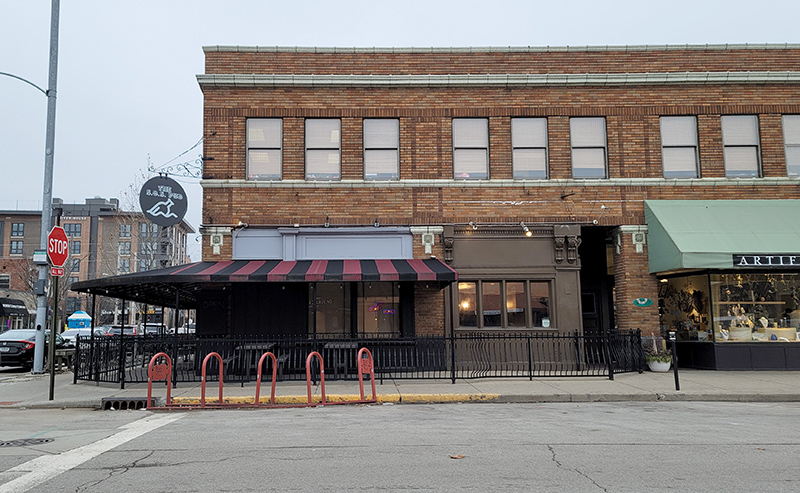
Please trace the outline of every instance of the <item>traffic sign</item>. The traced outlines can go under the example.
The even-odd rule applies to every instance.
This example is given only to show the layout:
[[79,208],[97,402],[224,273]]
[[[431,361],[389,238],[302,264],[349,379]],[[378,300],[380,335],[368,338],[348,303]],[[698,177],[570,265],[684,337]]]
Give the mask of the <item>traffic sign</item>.
[[60,277],[64,276],[64,268],[62,267],[51,267],[50,270],[50,275]]
[[47,248],[47,254],[54,267],[63,267],[68,257],[69,241],[63,228],[59,226],[54,226],[48,235]]

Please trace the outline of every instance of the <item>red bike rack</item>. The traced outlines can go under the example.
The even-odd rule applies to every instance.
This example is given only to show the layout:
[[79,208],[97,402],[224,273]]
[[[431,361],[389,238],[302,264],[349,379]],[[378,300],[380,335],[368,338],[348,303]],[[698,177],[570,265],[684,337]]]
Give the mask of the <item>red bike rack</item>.
[[[148,366],[148,383],[147,408],[149,409],[154,407],[152,401],[152,381],[162,381],[166,380],[167,384],[167,392],[165,404],[165,407],[171,405],[171,390],[172,384],[171,380],[172,374],[172,360],[165,352],[159,352],[152,357]],[[159,357],[162,357],[166,359],[166,364],[155,364]]]
[[323,359],[319,352],[313,351],[308,356],[306,360],[306,374],[307,378],[308,406],[313,406],[312,400],[311,381],[311,367],[310,369],[311,362],[314,356],[318,357],[320,368],[321,401],[320,405],[325,405],[327,404],[325,392],[325,383],[324,364]]
[[271,392],[270,405],[275,406],[275,395],[277,372],[277,360],[274,354],[270,352],[266,352],[260,357],[258,365],[257,382],[256,387],[254,404],[256,407],[260,407],[260,393],[262,378],[262,373],[264,360],[268,357],[272,359],[272,379]]
[[211,352],[203,359],[202,374],[201,397],[200,405],[201,409],[206,407],[205,395],[206,393],[206,370],[207,364],[210,358],[214,357],[218,360],[219,366],[219,395],[218,404],[223,406],[223,361],[221,356],[215,352]]
[[[324,364],[321,355],[315,351],[309,354],[306,361],[307,389],[308,393],[308,406],[344,404],[352,404],[373,403],[377,402],[377,397],[375,383],[373,358],[371,352],[366,348],[361,348],[358,352],[357,357],[357,361],[360,395],[360,400],[328,402],[326,398],[324,372]],[[321,403],[312,403],[310,367],[310,363],[315,356],[319,359],[320,367],[320,377]],[[371,399],[367,399],[364,394],[363,376],[366,372],[370,375],[372,391],[372,395]],[[361,357],[364,353],[368,356],[365,358]]]
[[[199,404],[176,404],[172,402],[171,391],[172,361],[166,353],[160,352],[153,356],[148,367],[148,388],[147,405],[148,409],[155,408],[152,403],[152,381],[167,381],[167,394],[165,408],[180,408],[189,409],[193,408],[254,407],[292,408],[321,406],[337,404],[350,404],[373,403],[377,401],[373,356],[367,348],[361,348],[357,354],[357,362],[360,396],[360,400],[328,402],[325,389],[324,361],[319,352],[314,351],[309,354],[306,361],[307,392],[308,396],[307,403],[279,405],[275,404],[275,396],[277,376],[277,360],[274,354],[270,352],[263,353],[259,361],[254,403],[223,403],[223,387],[224,363],[221,356],[215,352],[211,352],[204,358],[202,367],[201,398]],[[217,403],[206,404],[207,363],[211,358],[216,358],[219,364],[219,396]],[[269,404],[260,405],[260,396],[263,368],[266,358],[270,358],[272,362],[272,379],[271,392]],[[319,360],[320,372],[321,402],[317,403],[313,402],[311,383],[311,362],[315,357]],[[372,395],[370,399],[365,396],[363,374],[369,374],[371,383]],[[166,364],[155,364],[159,357],[166,358]]]
[[[357,358],[357,365],[359,373],[359,384],[361,401],[365,403],[372,403],[377,402],[377,398],[374,371],[374,361],[371,352],[366,348],[362,348],[358,351]],[[364,395],[363,375],[366,373],[370,374],[372,396],[371,400],[367,400]],[[366,358],[362,358],[362,354],[366,353],[368,357]]]

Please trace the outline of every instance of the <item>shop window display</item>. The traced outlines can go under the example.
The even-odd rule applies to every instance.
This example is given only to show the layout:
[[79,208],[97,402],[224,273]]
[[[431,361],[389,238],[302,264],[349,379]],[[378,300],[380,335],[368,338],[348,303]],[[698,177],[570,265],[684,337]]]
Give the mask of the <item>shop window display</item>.
[[687,341],[742,342],[797,342],[800,329],[800,275],[796,273],[713,273],[715,274],[678,277],[663,280],[659,290],[659,306],[663,331],[675,331],[678,340]]

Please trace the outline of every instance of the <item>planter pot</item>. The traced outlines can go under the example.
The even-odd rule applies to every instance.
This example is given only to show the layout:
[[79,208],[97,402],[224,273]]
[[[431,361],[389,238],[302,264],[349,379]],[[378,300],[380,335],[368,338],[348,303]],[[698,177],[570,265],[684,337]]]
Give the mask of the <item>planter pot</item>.
[[648,361],[647,363],[650,370],[654,372],[668,372],[671,366],[671,362],[652,361]]

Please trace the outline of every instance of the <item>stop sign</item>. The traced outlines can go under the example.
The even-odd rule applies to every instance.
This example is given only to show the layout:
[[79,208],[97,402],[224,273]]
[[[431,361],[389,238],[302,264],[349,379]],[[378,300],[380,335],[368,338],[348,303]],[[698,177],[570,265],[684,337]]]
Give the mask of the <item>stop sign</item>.
[[68,250],[69,242],[64,229],[59,226],[54,226],[48,235],[47,250],[48,256],[54,266],[62,267],[66,261],[68,256]]

